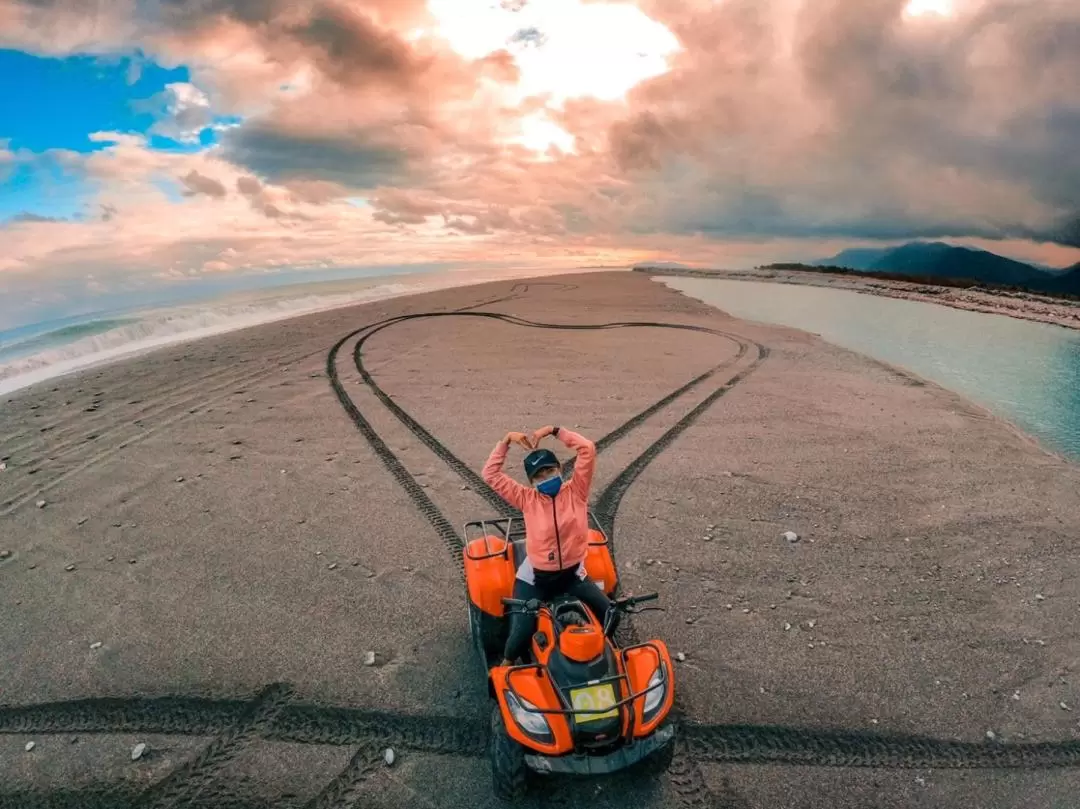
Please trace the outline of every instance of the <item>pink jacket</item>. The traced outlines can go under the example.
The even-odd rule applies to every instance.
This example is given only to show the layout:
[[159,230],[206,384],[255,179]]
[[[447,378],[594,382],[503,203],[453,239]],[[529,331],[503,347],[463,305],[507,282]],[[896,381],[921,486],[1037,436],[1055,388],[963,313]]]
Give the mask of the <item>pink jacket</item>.
[[521,511],[525,521],[527,555],[535,570],[554,571],[575,566],[586,558],[588,544],[588,498],[596,460],[595,443],[564,427],[560,427],[557,436],[568,447],[578,451],[572,477],[564,483],[555,498],[542,494],[533,487],[520,484],[502,471],[509,445],[501,440],[492,451],[482,471],[483,480],[506,501]]

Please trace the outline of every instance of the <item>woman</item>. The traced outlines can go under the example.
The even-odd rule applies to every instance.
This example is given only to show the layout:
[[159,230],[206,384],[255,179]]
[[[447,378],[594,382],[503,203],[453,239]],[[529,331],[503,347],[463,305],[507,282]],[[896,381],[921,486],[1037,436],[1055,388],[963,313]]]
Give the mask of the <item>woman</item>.
[[[510,431],[493,449],[483,469],[482,477],[503,499],[522,512],[526,529],[526,559],[517,570],[513,591],[513,598],[547,600],[558,594],[567,593],[579,598],[602,622],[613,605],[597,585],[588,579],[584,562],[588,547],[588,498],[596,461],[596,448],[593,442],[566,428],[546,426],[530,435]],[[514,612],[502,664],[509,665],[525,653],[536,624],[536,617]],[[559,461],[552,451],[538,448],[539,443],[550,434],[578,453],[570,481],[563,482]],[[502,469],[511,442],[531,451],[524,460],[525,471],[530,487],[512,480]]]

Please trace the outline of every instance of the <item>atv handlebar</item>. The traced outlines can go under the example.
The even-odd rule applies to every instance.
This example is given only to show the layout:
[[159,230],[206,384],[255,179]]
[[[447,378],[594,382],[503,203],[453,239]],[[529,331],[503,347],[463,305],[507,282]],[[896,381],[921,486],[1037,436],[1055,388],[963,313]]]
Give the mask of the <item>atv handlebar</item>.
[[[634,612],[636,605],[659,599],[659,594],[654,592],[640,596],[630,596],[612,601],[615,608],[625,612]],[[530,599],[526,600],[504,597],[500,600],[504,606],[517,608],[528,613],[538,612],[543,603],[540,599]]]

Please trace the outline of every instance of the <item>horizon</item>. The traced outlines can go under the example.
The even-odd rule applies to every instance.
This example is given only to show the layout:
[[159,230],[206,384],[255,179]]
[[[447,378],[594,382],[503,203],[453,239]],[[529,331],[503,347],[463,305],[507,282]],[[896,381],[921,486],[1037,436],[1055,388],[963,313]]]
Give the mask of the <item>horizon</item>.
[[398,267],[552,268],[668,262],[740,268],[773,262],[818,260],[848,249],[938,240],[1060,270],[1080,262],[1080,169],[1074,148],[1080,140],[1080,9],[1068,2],[1018,3],[1001,0],[769,0],[590,2],[583,0],[319,0],[301,8],[282,0],[220,0],[212,5],[122,1],[108,6],[52,0],[0,0],[0,73],[9,81],[0,101],[0,322],[55,320],[137,298],[163,305],[190,299],[193,290],[295,275],[302,284],[324,273]]

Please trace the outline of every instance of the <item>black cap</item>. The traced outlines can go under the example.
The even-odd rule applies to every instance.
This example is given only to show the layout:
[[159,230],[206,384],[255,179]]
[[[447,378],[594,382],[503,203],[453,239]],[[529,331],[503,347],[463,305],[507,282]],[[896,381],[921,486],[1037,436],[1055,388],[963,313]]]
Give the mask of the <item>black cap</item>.
[[540,470],[551,467],[559,468],[560,464],[556,456],[551,450],[545,449],[538,449],[529,453],[524,460],[524,466],[527,479],[531,481]]

